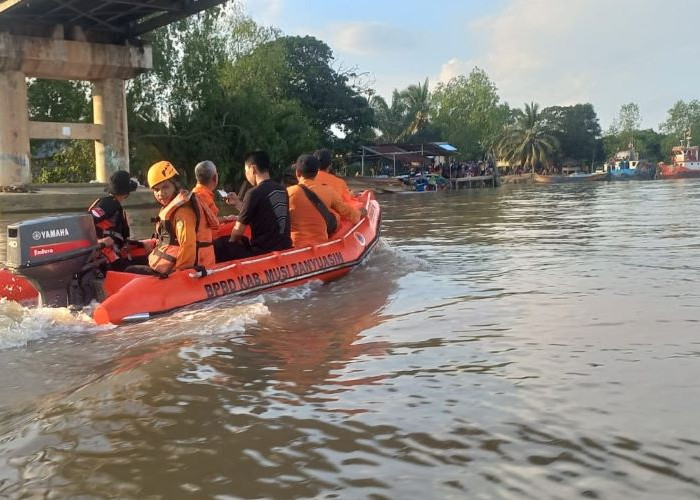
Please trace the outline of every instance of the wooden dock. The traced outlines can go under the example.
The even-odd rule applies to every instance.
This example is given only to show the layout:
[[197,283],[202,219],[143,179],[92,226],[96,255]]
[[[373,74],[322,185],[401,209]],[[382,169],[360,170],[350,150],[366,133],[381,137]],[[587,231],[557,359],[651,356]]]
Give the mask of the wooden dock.
[[449,182],[452,189],[465,189],[489,187],[498,187],[498,176],[494,175],[489,175],[487,176],[476,176],[447,179]]

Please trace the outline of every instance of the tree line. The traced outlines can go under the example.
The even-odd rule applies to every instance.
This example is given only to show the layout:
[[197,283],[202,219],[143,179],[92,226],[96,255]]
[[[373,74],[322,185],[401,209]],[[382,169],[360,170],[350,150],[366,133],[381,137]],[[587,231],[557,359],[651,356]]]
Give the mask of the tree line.
[[[269,151],[278,176],[300,153],[326,146],[350,159],[361,144],[377,143],[446,141],[457,147],[462,160],[502,159],[525,166],[570,162],[589,165],[601,162],[632,142],[642,158],[660,162],[688,128],[700,131],[700,100],[676,102],[658,131],[641,129],[640,108],[634,103],[625,104],[609,130],[602,132],[594,107],[590,103],[542,108],[533,102],[517,110],[501,100],[496,86],[481,68],[437,84],[431,92],[428,80],[394,91],[389,102],[375,93],[366,76],[355,68],[338,67],[330,47],[312,36],[287,36],[273,28],[264,27],[226,7],[219,7],[156,30],[147,37],[153,48],[153,70],[128,82],[127,95],[131,171],[142,177],[151,162],[169,158],[191,179],[193,166],[202,159],[214,160],[226,185],[235,186],[243,180],[240,161],[246,151],[259,148]],[[89,82],[32,80],[27,87],[31,120],[79,122],[93,120]],[[90,141],[31,141],[35,182],[76,182],[90,180],[94,175],[94,149]]]

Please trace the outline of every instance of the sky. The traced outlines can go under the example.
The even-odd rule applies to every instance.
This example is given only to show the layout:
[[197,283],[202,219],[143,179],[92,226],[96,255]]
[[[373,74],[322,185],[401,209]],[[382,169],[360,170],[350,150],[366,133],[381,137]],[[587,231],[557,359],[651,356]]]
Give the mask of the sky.
[[700,98],[700,0],[352,0],[245,0],[245,12],[259,24],[278,27],[287,35],[312,35],[324,41],[333,49],[338,67],[355,67],[367,74],[378,93],[388,99],[395,88],[401,89],[429,78],[431,87],[460,74],[468,75],[475,66],[485,70],[497,87],[501,99],[513,107],[522,108],[525,102],[536,102],[542,107],[590,102],[595,108],[604,131],[610,126],[623,104],[634,102],[639,105],[643,128],[658,129],[674,102]]

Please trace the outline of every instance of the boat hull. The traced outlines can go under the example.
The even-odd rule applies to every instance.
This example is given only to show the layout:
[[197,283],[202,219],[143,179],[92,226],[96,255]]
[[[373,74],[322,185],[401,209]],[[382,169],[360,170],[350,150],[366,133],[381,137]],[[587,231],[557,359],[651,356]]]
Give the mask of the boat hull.
[[32,304],[37,303],[39,298],[37,291],[28,279],[14,273],[7,269],[0,269],[0,297],[23,304]]
[[660,164],[658,170],[658,177],[661,178],[671,179],[686,178],[700,178],[700,168],[691,168],[675,165]]
[[184,306],[225,296],[246,295],[272,289],[301,285],[312,280],[330,281],[342,277],[366,258],[379,238],[381,213],[379,205],[371,192],[365,191],[358,202],[367,209],[367,215],[353,226],[345,220],[333,240],[318,245],[262,255],[229,263],[220,263],[210,269],[207,275],[201,277],[191,269],[174,272],[164,280],[153,276],[143,276],[112,272],[106,274],[104,286],[108,297],[96,307],[93,317],[97,324],[118,324],[128,321],[146,319]]
[[577,176],[540,175],[535,173],[533,177],[534,182],[538,183],[547,184],[572,183],[591,182],[607,180],[608,178],[608,173],[599,173]]
[[636,169],[618,169],[610,171],[610,179],[615,181],[624,180],[651,180],[655,178],[656,173],[654,169],[642,169],[638,168]]
[[636,169],[626,169],[621,169],[610,170],[610,175],[612,180],[628,180],[637,178],[637,173]]

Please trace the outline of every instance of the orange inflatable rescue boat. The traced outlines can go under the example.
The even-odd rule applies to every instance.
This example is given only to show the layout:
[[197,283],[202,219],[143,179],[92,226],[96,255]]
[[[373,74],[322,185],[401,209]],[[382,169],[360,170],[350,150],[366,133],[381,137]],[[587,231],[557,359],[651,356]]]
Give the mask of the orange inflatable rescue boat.
[[[344,275],[366,258],[379,238],[381,215],[380,206],[370,191],[365,191],[352,203],[367,210],[367,214],[356,225],[344,220],[331,240],[321,244],[262,255],[240,260],[220,263],[201,271],[192,269],[173,272],[166,278],[110,271],[103,274],[92,262],[98,250],[93,223],[90,214],[48,217],[22,222],[8,226],[8,266],[12,271],[0,270],[0,297],[21,301],[31,300],[38,292],[41,305],[80,307],[95,299],[100,303],[94,308],[93,319],[99,324],[144,320],[187,305],[229,295],[245,295],[271,289],[300,285],[311,280],[331,281]],[[27,279],[35,286],[30,287]]]

